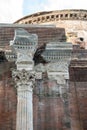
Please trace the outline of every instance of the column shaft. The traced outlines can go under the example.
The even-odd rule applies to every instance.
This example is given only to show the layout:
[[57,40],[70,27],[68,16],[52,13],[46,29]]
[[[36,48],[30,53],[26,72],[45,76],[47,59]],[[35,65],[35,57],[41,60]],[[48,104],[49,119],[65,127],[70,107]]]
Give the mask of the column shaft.
[[[17,106],[17,119],[16,130],[33,130],[33,114],[32,99],[32,87],[30,91],[28,88],[28,87],[27,85],[27,89],[23,90],[18,90],[20,89],[18,86],[17,90],[18,96],[17,101],[18,99]],[[30,89],[30,86],[29,87]]]

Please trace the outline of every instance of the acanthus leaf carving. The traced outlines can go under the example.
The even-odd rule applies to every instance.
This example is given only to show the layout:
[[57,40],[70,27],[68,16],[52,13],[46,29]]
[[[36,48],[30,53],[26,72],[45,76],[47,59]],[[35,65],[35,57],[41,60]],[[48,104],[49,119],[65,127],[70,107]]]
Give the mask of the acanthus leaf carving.
[[17,84],[23,84],[21,85],[28,84],[30,83],[28,82],[33,82],[34,84],[35,79],[35,75],[34,71],[27,71],[23,69],[24,70],[19,71],[21,70],[14,70],[12,74],[13,79],[14,77],[14,82]]

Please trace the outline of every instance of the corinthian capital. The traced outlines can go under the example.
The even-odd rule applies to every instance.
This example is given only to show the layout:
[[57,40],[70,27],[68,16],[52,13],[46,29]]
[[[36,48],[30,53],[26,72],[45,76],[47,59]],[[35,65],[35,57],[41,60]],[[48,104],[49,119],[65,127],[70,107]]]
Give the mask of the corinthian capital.
[[34,71],[27,71],[23,69],[24,70],[14,70],[12,74],[12,76],[16,84],[29,84],[29,82],[30,82],[34,83],[35,79],[35,75]]

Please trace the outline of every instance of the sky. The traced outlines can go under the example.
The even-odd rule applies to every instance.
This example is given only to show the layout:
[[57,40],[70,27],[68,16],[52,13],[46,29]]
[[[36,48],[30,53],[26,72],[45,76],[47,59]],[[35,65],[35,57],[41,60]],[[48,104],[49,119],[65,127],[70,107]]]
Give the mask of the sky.
[[37,12],[46,11],[56,10],[69,9],[87,9],[87,3],[86,5],[87,0],[0,0],[0,23],[12,23],[21,18],[27,15],[32,14]]

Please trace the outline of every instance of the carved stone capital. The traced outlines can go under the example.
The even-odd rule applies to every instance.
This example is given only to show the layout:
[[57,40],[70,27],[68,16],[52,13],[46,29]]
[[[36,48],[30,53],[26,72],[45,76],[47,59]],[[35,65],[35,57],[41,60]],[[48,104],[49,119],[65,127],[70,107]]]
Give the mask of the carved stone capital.
[[13,70],[12,75],[13,78],[15,83],[16,83],[17,86],[19,86],[22,85],[20,86],[27,85],[31,86],[30,85],[32,86],[34,84],[35,78],[35,72],[33,71],[27,71],[23,69],[24,70]]

